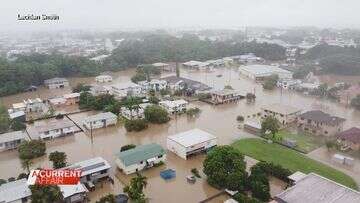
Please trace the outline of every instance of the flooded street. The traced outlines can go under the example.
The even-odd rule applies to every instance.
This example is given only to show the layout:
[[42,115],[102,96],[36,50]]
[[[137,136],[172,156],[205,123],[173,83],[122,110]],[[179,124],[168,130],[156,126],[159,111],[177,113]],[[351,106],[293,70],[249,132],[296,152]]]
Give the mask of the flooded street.
[[[214,88],[221,89],[226,85],[230,85],[235,89],[244,93],[251,92],[256,94],[256,102],[248,105],[244,99],[237,103],[214,106],[201,102],[192,102],[191,105],[201,108],[201,115],[197,118],[189,118],[185,115],[173,117],[169,123],[161,125],[149,125],[148,129],[135,133],[128,133],[120,122],[116,126],[103,129],[94,130],[92,140],[89,132],[81,132],[71,136],[47,141],[47,154],[55,150],[66,152],[69,164],[101,155],[112,165],[112,169],[115,175],[115,185],[104,184],[102,188],[88,194],[92,202],[101,196],[111,192],[115,194],[122,193],[123,185],[129,182],[131,176],[126,176],[120,173],[115,165],[114,154],[119,151],[121,146],[128,144],[134,144],[138,145],[150,143],[158,143],[166,148],[166,137],[173,134],[195,128],[199,128],[218,136],[218,145],[229,144],[238,139],[253,136],[237,128],[236,116],[240,115],[247,116],[258,112],[262,104],[281,103],[299,107],[304,110],[321,109],[329,113],[346,118],[345,129],[354,126],[360,127],[360,112],[326,100],[322,100],[285,90],[263,91],[262,86],[247,78],[239,77],[239,73],[235,69],[223,68],[210,73],[204,72],[193,72],[182,70],[181,76],[205,83]],[[202,162],[206,156],[202,155],[197,156],[185,161],[169,151],[165,165],[142,172],[148,179],[148,186],[145,194],[150,198],[150,202],[198,202],[219,192],[208,185],[204,179],[200,179],[193,185],[187,183],[185,177],[190,174],[191,168],[198,168],[202,176]],[[16,177],[19,173],[23,172],[16,150],[0,153],[0,178],[7,179],[12,176]],[[41,88],[36,92],[19,94],[1,98],[2,103],[9,106],[13,103],[22,101],[22,99],[40,97],[42,99],[70,92],[71,88],[52,90]],[[134,69],[113,73],[113,83],[128,81],[134,73]],[[171,168],[176,170],[176,178],[167,182],[160,178],[159,172],[165,168]],[[34,161],[32,168],[41,167],[47,168],[51,166],[46,156]],[[96,112],[84,112],[68,116],[79,125],[85,117]],[[80,82],[88,84],[95,84],[94,77],[88,78],[73,78],[69,79],[72,86]],[[221,196],[210,202],[220,202],[228,198]],[[223,77],[217,77],[220,73]],[[107,85],[112,83],[104,83]]]

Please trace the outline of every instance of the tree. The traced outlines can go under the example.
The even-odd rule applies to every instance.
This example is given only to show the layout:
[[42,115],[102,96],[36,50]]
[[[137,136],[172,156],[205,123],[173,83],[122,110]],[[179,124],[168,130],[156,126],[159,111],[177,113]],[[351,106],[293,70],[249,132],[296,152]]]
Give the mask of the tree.
[[17,180],[23,179],[26,178],[27,180],[28,176],[26,173],[20,173],[17,178]]
[[98,203],[116,203],[116,199],[114,195],[113,194],[109,194],[107,195],[102,197],[97,201],[95,202]]
[[190,108],[186,110],[186,113],[187,115],[193,117],[191,116],[195,116],[199,114],[200,114],[201,110],[197,107],[193,108]]
[[271,133],[273,139],[274,138],[275,138],[276,133],[279,131],[280,127],[279,121],[275,118],[271,116],[268,116],[262,121],[261,126],[261,132],[264,136],[265,135],[269,132]]
[[78,93],[85,92],[90,90],[91,86],[83,84],[84,83],[78,83],[72,90],[73,93]]
[[279,79],[278,75],[271,75],[271,76],[266,78],[263,84],[263,88],[267,90],[272,90],[276,87],[278,79]]
[[218,146],[211,150],[208,154],[206,158],[203,163],[204,168],[203,171],[207,176],[207,180],[209,184],[217,188],[228,188],[234,190],[243,190],[245,186],[245,181],[247,177],[246,167],[246,163],[244,160],[244,156],[237,150],[230,146]]
[[356,97],[351,100],[351,106],[358,110],[360,110],[360,95],[357,95]]
[[124,151],[135,148],[137,146],[133,144],[130,144],[122,146],[120,150],[121,152]]
[[45,142],[44,142],[41,140],[32,140],[30,141],[24,141],[20,144],[18,148],[19,156],[20,159],[23,167],[25,170],[26,168],[29,174],[30,172],[29,168],[32,163],[31,159],[32,160],[33,159],[44,155],[46,150]]
[[5,107],[1,103],[0,105],[0,133],[4,133],[5,132],[9,129],[10,123],[10,119],[7,111]]
[[146,107],[144,112],[145,118],[148,122],[159,124],[165,123],[169,121],[170,119],[166,110],[159,106],[155,105],[151,105]]
[[32,203],[41,203],[56,202],[62,200],[62,194],[59,187],[56,185],[42,185],[36,184],[34,185],[30,185],[29,187],[32,193],[31,198]]
[[0,179],[0,186],[3,184],[7,183],[7,181],[3,179]]
[[244,121],[244,117],[240,115],[238,116],[237,116],[236,120],[239,122],[243,122]]
[[137,172],[136,177],[135,177],[131,179],[130,183],[131,184],[124,187],[124,192],[128,194],[129,198],[138,203],[144,203],[145,201],[145,193],[144,195],[143,190],[147,185],[147,178],[138,173]]
[[147,122],[145,121],[147,120],[141,119],[134,119],[132,120],[126,119],[124,124],[125,128],[128,131],[126,132],[131,132],[133,131],[138,132],[147,128],[148,126]]
[[67,156],[64,152],[54,151],[56,152],[51,152],[49,155],[49,160],[52,161],[53,165],[53,168],[56,169],[62,168],[66,166],[67,164],[66,159],[67,161]]
[[246,100],[249,102],[254,102],[256,98],[255,94],[251,93],[247,93],[246,96]]
[[15,131],[25,130],[26,129],[26,125],[22,122],[17,120],[13,120],[12,124],[11,125],[11,129]]
[[160,102],[160,99],[155,96],[150,96],[149,98],[149,102],[156,105]]

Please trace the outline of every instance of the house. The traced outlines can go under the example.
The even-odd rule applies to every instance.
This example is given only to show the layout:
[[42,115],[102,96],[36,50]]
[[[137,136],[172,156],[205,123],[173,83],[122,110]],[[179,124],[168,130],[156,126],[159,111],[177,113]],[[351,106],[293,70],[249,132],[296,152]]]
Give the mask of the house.
[[92,129],[103,128],[112,125],[116,125],[117,121],[117,116],[114,114],[110,112],[104,112],[106,113],[101,113],[87,117],[84,121],[83,124],[86,128],[90,130]]
[[67,79],[65,78],[51,78],[53,79],[48,79],[44,81],[45,86],[50,89],[54,89],[63,88],[69,86],[69,83]]
[[124,97],[130,96],[134,96],[139,97],[144,96],[142,92],[142,90],[141,86],[132,82],[122,82],[124,83],[119,83],[111,86],[111,91],[114,96],[119,99],[126,98]]
[[132,106],[134,107],[130,109],[127,107],[121,107],[120,112],[121,116],[122,116],[130,120],[135,119],[144,119],[145,117],[144,112],[146,107],[152,104],[148,103],[143,103],[136,106]]
[[140,81],[139,80],[138,85],[140,85],[144,91],[154,90],[155,91],[159,91],[165,89],[167,89],[168,88],[167,83],[167,81],[163,80],[153,79],[149,82],[150,81]]
[[37,135],[32,134],[32,139],[36,138],[37,136],[42,139],[52,139],[58,137],[66,136],[68,135],[72,135],[75,133],[80,131],[80,130],[72,121],[65,119],[59,119],[35,127],[37,134]]
[[164,149],[158,144],[153,143],[151,144],[141,145],[131,149],[116,154],[116,158],[115,162],[119,168],[120,169],[127,175],[133,173],[137,172],[144,169],[152,167],[155,165],[166,161],[166,153]]
[[153,63],[152,65],[158,68],[159,68],[164,71],[172,71],[172,69],[169,64],[165,63],[157,62],[159,63]]
[[111,166],[110,165],[106,160],[101,157],[97,157],[90,159],[86,160],[76,163],[62,169],[82,170],[80,171],[82,171],[80,179],[80,182],[84,184],[89,188],[93,188],[95,183],[102,179],[105,179],[110,177],[110,170]]
[[52,98],[47,100],[49,101],[50,105],[55,106],[62,106],[66,104],[66,99],[63,97],[55,97],[57,98]]
[[194,129],[187,131],[183,132],[173,135],[167,137],[167,149],[172,152],[176,154],[182,158],[186,160],[189,156],[206,151],[216,146],[217,144],[217,138],[213,135],[209,133],[199,129]]
[[100,75],[96,77],[95,76],[95,81],[99,83],[112,82],[113,79],[112,76],[108,75]]
[[338,92],[340,101],[340,103],[347,105],[349,105],[350,104],[352,99],[356,97],[358,95],[360,95],[360,85],[352,85],[352,86],[345,90],[340,91]]
[[3,203],[25,203],[30,202],[30,198],[32,194],[27,183],[27,179],[23,179],[17,180],[0,185],[0,202]]
[[63,200],[62,202],[65,203],[80,203],[84,202],[87,198],[87,193],[89,192],[85,185],[79,182],[78,184],[74,185],[58,185],[62,194]]
[[168,76],[160,79],[163,80],[167,81],[168,85],[168,89],[169,88],[174,91],[180,90],[184,90],[185,89],[193,92],[196,94],[209,91],[212,88],[207,85],[200,82],[185,78],[181,77],[173,76]]
[[16,103],[12,104],[12,108],[7,111],[10,113],[11,113],[19,111],[26,111],[26,104],[23,102],[19,102],[21,103]]
[[298,127],[303,130],[309,132],[313,134],[318,135],[332,136],[342,131],[343,130],[343,126],[346,119],[334,116],[332,116],[319,110],[313,110],[304,113],[298,116],[297,123],[298,121]]
[[35,98],[37,99],[32,99],[24,100],[23,104],[24,103],[26,107],[26,112],[43,112],[46,106],[40,98]]
[[80,99],[80,93],[69,93],[71,94],[67,94],[63,95],[63,98],[66,100],[65,105],[73,105],[77,103],[79,103]]
[[316,83],[301,83],[295,86],[295,90],[301,91],[304,92],[309,92],[313,91],[318,88],[319,88],[320,84]]
[[196,61],[192,60],[193,61],[189,61],[182,64],[184,67],[194,69],[201,70],[206,69],[210,67],[210,64],[205,62]]
[[111,94],[111,90],[112,88],[107,86],[103,86],[93,85],[95,86],[91,86],[89,92],[91,94],[94,96],[97,96],[105,94]]
[[169,114],[179,113],[184,111],[185,113],[188,102],[182,99],[178,100],[171,101],[167,100],[159,102],[159,105],[165,109],[166,109]]
[[28,138],[24,131],[15,131],[14,132],[10,132],[2,134],[0,134],[0,151],[2,151],[14,149],[18,147],[22,141],[27,140],[28,140]]
[[26,122],[26,115],[24,111],[15,111],[17,112],[9,113],[9,118],[12,120],[14,120],[22,122]]
[[214,104],[222,104],[226,103],[235,102],[245,97],[244,95],[240,95],[240,94],[238,91],[230,89],[225,89],[221,90],[216,90],[211,92],[211,102]]
[[295,89],[295,87],[301,84],[301,81],[296,79],[281,79],[277,81],[277,87],[279,87],[283,89]]
[[289,71],[278,67],[279,66],[265,65],[256,64],[252,65],[240,66],[239,70],[240,74],[244,75],[245,76],[254,80],[259,81],[263,80],[268,77],[272,75],[278,75],[279,77],[279,79],[292,78],[293,73]]
[[293,186],[288,188],[284,191],[274,197],[275,202],[280,203],[330,203],[356,203],[360,202],[360,192],[354,190],[338,183],[321,176],[314,173],[310,173],[296,182]]
[[353,150],[359,150],[360,148],[360,128],[355,127],[351,127],[353,128],[348,129],[337,134],[336,137],[338,142],[342,147],[342,149],[347,149],[349,148]]
[[92,61],[93,61],[101,63],[107,58],[110,56],[108,55],[102,54],[104,55],[101,55],[97,56],[89,59]]
[[279,121],[281,125],[285,126],[292,123],[296,121],[297,117],[301,112],[301,109],[291,106],[278,103],[273,103],[275,104],[263,105],[261,108],[261,114],[263,119],[265,119],[267,117],[271,116],[275,118]]
[[258,57],[253,53],[247,53],[249,54],[244,54],[239,56],[238,59],[239,62],[242,63],[249,63],[260,62],[264,60],[260,57]]

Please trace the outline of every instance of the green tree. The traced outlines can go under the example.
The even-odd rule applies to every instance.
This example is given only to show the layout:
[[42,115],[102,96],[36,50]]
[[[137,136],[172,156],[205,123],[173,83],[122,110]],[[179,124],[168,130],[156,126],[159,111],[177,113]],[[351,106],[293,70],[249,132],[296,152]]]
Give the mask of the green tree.
[[245,187],[245,181],[247,177],[246,167],[246,163],[244,160],[244,156],[231,146],[218,146],[211,150],[208,154],[206,158],[203,163],[204,168],[204,172],[207,176],[207,180],[209,184],[215,187],[220,188],[225,188],[242,191]]
[[137,146],[133,144],[130,144],[122,146],[120,150],[121,152],[124,151],[135,148]]
[[116,203],[116,199],[114,195],[113,194],[109,194],[107,195],[102,197],[97,201],[95,202],[98,203]]
[[29,141],[24,141],[20,144],[18,148],[19,156],[20,159],[23,167],[25,169],[30,173],[30,169],[29,169],[32,163],[32,159],[45,155],[46,148],[45,144],[46,143],[41,140],[33,140]]
[[267,116],[262,122],[261,125],[261,132],[264,136],[265,135],[269,132],[271,133],[273,139],[274,139],[277,132],[279,131],[280,127],[279,121],[275,118],[271,116]]
[[62,194],[59,187],[56,185],[42,185],[36,184],[34,185],[30,185],[29,187],[31,191],[32,195],[31,196],[31,202],[34,203],[43,203],[56,202],[62,200]]
[[0,104],[0,133],[4,133],[5,132],[9,129],[10,125],[10,121],[8,113],[5,107],[6,106],[1,105],[1,102]]
[[151,105],[146,107],[144,112],[145,118],[148,121],[152,123],[160,124],[168,122],[170,119],[166,110],[159,106],[155,105]]
[[357,95],[356,97],[351,100],[351,106],[358,110],[360,110],[360,95]]
[[85,92],[90,90],[91,86],[83,84],[84,83],[78,83],[72,90],[73,93],[78,93]]
[[278,75],[273,75],[269,77],[268,77],[264,80],[263,87],[264,89],[268,90],[272,90],[276,87],[278,79],[279,79]]
[[26,125],[22,122],[17,120],[13,120],[11,125],[11,129],[15,131],[25,130],[26,129]]
[[149,98],[149,102],[153,104],[157,104],[156,105],[160,102],[160,99],[155,96],[150,96]]
[[67,154],[66,156],[65,152],[54,151],[49,154],[49,160],[52,162],[54,170],[55,169],[57,169],[65,167],[67,164],[66,159],[67,161]]
[[128,194],[129,198],[135,202],[140,203],[144,203],[145,201],[145,193],[144,195],[143,190],[147,185],[147,178],[138,173],[137,172],[136,177],[135,177],[131,179],[130,183],[131,184],[124,187],[124,192]]
[[0,179],[0,186],[3,184],[7,183],[7,181],[3,179]]
[[125,128],[128,131],[126,132],[131,132],[133,131],[138,132],[147,128],[148,126],[147,122],[145,121],[147,120],[141,119],[131,119],[133,120],[126,119],[124,124]]

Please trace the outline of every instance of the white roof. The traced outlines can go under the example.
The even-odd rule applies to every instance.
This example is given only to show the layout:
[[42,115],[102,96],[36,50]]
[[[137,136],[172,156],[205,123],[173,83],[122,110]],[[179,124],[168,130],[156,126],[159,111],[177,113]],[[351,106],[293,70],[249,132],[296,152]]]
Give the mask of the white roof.
[[100,75],[95,78],[97,79],[110,78],[112,78],[112,76],[108,75]]
[[224,200],[224,203],[237,203],[239,202],[231,198],[229,200],[228,198],[225,202]]
[[25,108],[26,106],[24,102],[19,102],[21,103],[16,103],[12,104],[13,108],[16,109]]
[[168,66],[169,64],[158,62],[160,63],[153,63],[152,65],[156,67],[159,67]]
[[300,87],[308,89],[315,89],[319,87],[319,84],[309,83],[303,83],[299,84]]
[[180,106],[178,105],[188,104],[188,102],[182,99],[178,100],[171,101],[167,100],[159,102],[159,104],[162,104],[167,106],[170,107],[170,108]]
[[302,179],[303,178],[307,176],[307,174],[305,174],[299,171],[296,172],[292,174],[293,175],[288,176],[288,180],[289,179],[295,182],[295,183]]
[[194,60],[183,63],[183,65],[190,66],[197,66],[201,67],[209,65],[209,63],[197,61],[192,61]]
[[79,193],[88,192],[87,188],[81,183],[80,182],[76,185],[58,185],[60,189],[60,191],[61,191],[64,198],[66,198]]
[[26,139],[27,136],[26,135],[23,131],[13,131],[15,132],[10,132],[2,134],[0,134],[0,143],[3,143],[12,141],[17,140],[21,140]]
[[103,112],[105,113],[101,113],[87,117],[85,120],[85,122],[89,122],[96,121],[104,119],[116,118],[118,117],[114,114],[110,112]]
[[82,170],[82,172],[81,176],[86,176],[86,175],[101,171],[107,169],[111,168],[110,164],[104,159],[101,157],[97,157],[95,158],[94,158],[82,161],[71,165],[72,166],[64,167],[67,169],[78,169]]
[[268,104],[264,105],[261,107],[263,110],[267,110],[278,113],[285,115],[287,115],[299,112],[302,110],[299,108],[287,105],[278,103],[273,103],[275,104]]
[[17,112],[9,113],[10,120],[11,119],[13,119],[18,117],[26,115],[25,114],[25,112],[23,111],[15,111]]
[[65,103],[66,101],[66,99],[62,97],[59,97],[55,98],[49,99],[49,102],[52,103]]
[[179,133],[174,135],[168,136],[168,140],[169,139],[185,147],[188,147],[201,143],[215,139],[217,139],[216,136],[213,135],[205,131],[196,128],[191,130]]
[[249,72],[257,76],[267,76],[273,74],[281,74],[279,73],[291,74],[291,72],[287,70],[277,67],[279,66],[263,65],[259,64],[255,64],[253,65],[241,66],[240,69],[241,70]]
[[31,191],[28,186],[27,184],[27,180],[25,178],[23,179],[22,179],[7,183],[1,185],[0,188],[0,202],[6,202],[4,203],[12,202],[17,200],[21,200],[23,198],[31,196]]
[[68,94],[65,94],[63,97],[66,99],[80,97],[80,93],[72,93]]
[[139,85],[129,81],[130,82],[125,82],[119,83],[112,85],[111,86],[116,89],[123,89],[132,88],[136,88],[140,87]]

